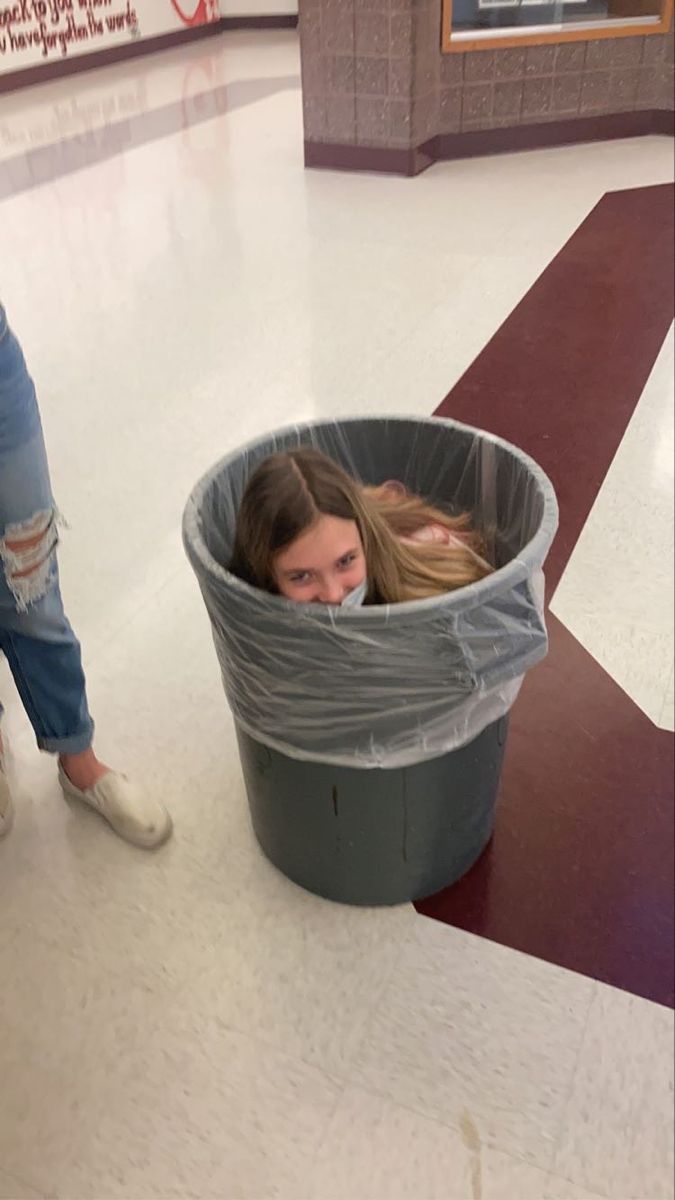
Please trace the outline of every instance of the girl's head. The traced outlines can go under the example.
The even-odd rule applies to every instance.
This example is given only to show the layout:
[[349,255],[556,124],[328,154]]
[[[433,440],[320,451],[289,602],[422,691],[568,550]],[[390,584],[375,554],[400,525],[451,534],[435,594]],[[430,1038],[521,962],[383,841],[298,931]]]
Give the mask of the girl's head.
[[341,604],[346,595],[365,581],[367,573],[364,537],[367,519],[357,485],[329,458],[315,450],[305,447],[268,457],[254,473],[248,483],[238,517],[232,571],[255,585],[297,601]]
[[[365,488],[354,482],[332,459],[308,446],[271,455],[254,471],[247,485],[239,511],[231,571],[252,585],[304,603],[342,604],[348,594],[367,582],[367,603],[396,602],[438,595],[484,577],[491,569],[480,556],[480,539],[470,531],[467,517],[451,518],[418,499],[388,488]],[[414,545],[400,540],[432,521],[460,534],[463,541],[452,547],[431,543]]]

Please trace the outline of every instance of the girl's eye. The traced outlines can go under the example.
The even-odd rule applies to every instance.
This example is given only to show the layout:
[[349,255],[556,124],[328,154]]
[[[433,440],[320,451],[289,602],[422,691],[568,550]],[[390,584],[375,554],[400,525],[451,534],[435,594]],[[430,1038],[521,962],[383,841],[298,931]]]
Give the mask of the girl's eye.
[[300,585],[308,583],[310,581],[310,577],[309,573],[302,573],[297,575],[291,576],[290,582],[294,584],[298,584]]
[[345,568],[353,564],[356,559],[356,554],[350,553],[339,560],[338,565],[341,568]]

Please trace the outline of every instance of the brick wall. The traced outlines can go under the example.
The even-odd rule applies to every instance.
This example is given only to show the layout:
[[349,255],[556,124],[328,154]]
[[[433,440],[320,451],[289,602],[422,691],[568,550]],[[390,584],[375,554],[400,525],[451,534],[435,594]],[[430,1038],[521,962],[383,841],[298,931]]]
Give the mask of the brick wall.
[[445,133],[492,128],[646,109],[673,107],[672,33],[671,35],[571,42],[557,45],[445,55],[442,62],[438,132]]
[[467,132],[645,109],[673,109],[673,38],[672,34],[456,54],[440,53],[441,0],[299,0],[305,137],[308,142],[394,149],[416,147],[437,134]]

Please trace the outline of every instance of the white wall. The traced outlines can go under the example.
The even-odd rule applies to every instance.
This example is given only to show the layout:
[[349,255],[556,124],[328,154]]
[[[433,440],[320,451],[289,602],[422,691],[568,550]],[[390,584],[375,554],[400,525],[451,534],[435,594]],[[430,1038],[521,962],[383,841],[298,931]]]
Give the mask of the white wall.
[[220,0],[221,16],[259,16],[282,15],[298,15],[298,0]]
[[0,74],[28,68],[163,34],[182,30],[219,19],[219,0],[29,0],[23,4],[13,0],[0,0]]
[[51,63],[135,41],[183,30],[218,20],[219,16],[253,16],[298,15],[298,0],[28,0],[23,4],[14,0],[0,0],[0,74]]

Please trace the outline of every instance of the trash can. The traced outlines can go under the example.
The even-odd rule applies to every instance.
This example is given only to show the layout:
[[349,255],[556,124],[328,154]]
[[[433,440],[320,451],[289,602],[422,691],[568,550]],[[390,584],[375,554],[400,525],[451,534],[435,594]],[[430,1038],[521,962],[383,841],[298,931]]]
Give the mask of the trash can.
[[[491,838],[509,713],[526,672],[547,654],[542,567],[557,527],[557,505],[551,482],[527,455],[500,439],[449,420],[375,417],[298,425],[261,438],[225,457],[197,484],[187,503],[183,524],[184,543],[207,607],[227,698],[234,717],[254,831],[267,857],[293,881],[326,898],[351,904],[380,905],[422,898],[456,881],[473,865]],[[400,604],[351,607],[299,604],[255,589],[229,572],[237,513],[248,477],[268,454],[307,443],[329,455],[364,484],[377,485],[393,478],[447,511],[469,512],[483,533],[497,571],[485,579],[443,596]]]

